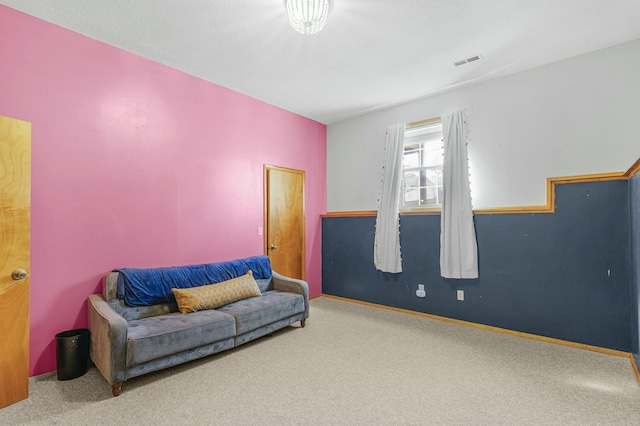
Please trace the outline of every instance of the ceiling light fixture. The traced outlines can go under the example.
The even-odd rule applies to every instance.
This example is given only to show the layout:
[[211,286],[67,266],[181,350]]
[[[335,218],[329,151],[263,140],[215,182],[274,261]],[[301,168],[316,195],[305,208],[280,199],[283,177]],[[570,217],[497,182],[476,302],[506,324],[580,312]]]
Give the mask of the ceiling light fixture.
[[316,33],[324,27],[328,13],[329,7],[329,0],[287,0],[287,10],[290,22],[292,26],[297,32],[308,35]]

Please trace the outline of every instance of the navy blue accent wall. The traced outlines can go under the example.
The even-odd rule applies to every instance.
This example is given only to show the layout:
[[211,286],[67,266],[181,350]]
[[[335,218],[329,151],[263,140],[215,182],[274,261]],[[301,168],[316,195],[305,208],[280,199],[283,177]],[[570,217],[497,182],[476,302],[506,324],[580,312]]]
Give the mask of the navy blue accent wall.
[[640,300],[640,173],[638,173],[630,179],[629,184],[631,220],[630,219],[631,235],[631,265],[632,273],[631,296],[632,319],[631,323],[632,343],[632,351],[636,361],[637,365],[640,365],[640,326],[639,322]]
[[[500,214],[475,216],[478,245],[480,279],[474,280],[447,280],[439,276],[439,249],[440,215],[401,216],[401,240],[404,271],[400,274],[381,273],[373,267],[373,253],[375,217],[327,217],[323,219],[323,293],[554,338],[628,352],[632,350],[631,316],[630,213],[628,180],[565,184],[556,186],[556,212],[552,214]],[[425,285],[427,298],[418,298],[415,293],[420,283]],[[465,290],[465,301],[456,301],[456,289]]]

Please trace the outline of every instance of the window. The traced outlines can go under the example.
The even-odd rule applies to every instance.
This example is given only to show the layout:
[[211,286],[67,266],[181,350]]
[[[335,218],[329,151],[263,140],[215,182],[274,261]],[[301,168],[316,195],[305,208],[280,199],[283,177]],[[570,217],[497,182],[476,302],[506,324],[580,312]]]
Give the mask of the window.
[[426,208],[441,208],[443,192],[442,177],[443,153],[443,139],[442,122],[438,117],[437,121],[433,119],[414,125],[408,125],[405,134],[401,196],[401,209]]

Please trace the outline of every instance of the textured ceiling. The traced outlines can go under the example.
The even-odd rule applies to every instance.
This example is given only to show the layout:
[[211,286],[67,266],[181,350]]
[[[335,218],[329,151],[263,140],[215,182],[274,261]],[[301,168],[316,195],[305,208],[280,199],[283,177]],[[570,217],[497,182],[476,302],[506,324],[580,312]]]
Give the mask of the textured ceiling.
[[[326,124],[478,81],[524,70],[613,45],[640,38],[640,0],[332,0],[326,27],[319,33],[307,37],[296,32],[288,25],[284,0],[0,0],[0,3],[69,29]],[[452,62],[481,53],[483,60],[456,67]]]

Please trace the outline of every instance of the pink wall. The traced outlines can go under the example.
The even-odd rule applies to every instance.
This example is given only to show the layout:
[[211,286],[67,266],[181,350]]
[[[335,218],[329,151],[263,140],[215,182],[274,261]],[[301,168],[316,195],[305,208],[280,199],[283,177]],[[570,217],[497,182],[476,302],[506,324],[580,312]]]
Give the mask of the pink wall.
[[257,231],[263,224],[263,164],[268,164],[304,170],[306,174],[307,279],[312,297],[321,293],[321,213],[326,212],[326,126],[197,78],[4,7],[0,7],[0,115],[32,122],[31,311],[30,376],[55,370],[55,333],[86,325],[86,297],[100,291],[100,276],[117,267],[150,267],[221,261],[264,253],[262,240]]

